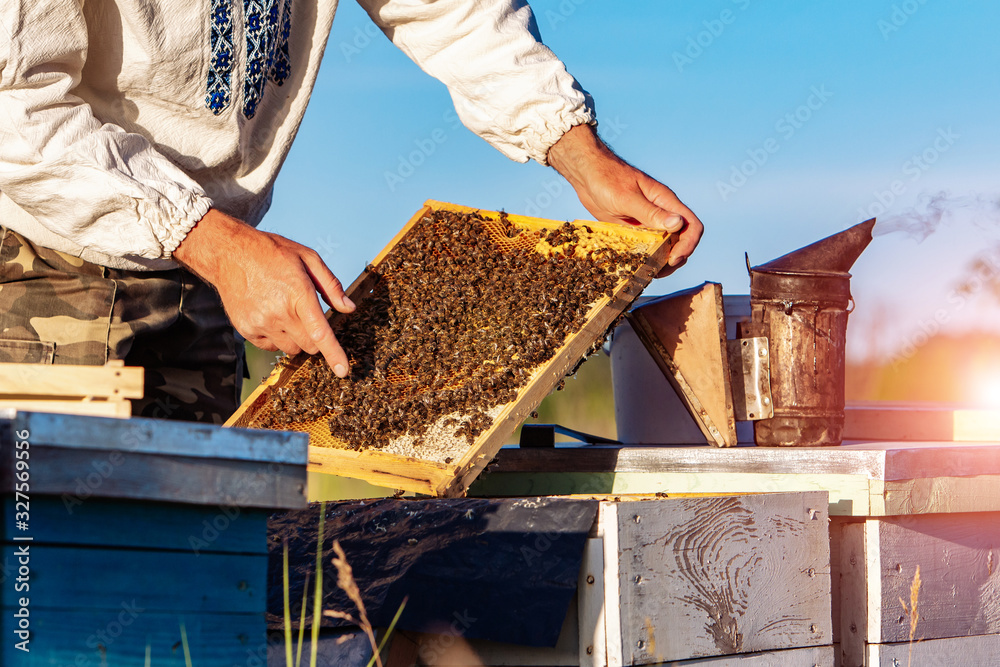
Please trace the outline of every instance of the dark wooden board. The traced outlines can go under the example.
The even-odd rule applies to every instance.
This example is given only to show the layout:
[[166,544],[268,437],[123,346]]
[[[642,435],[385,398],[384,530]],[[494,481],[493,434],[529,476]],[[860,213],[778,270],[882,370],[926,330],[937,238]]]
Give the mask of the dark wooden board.
[[261,614],[204,613],[165,613],[143,608],[133,603],[132,597],[122,597],[116,610],[53,610],[31,607],[31,639],[29,654],[15,649],[14,620],[11,609],[2,609],[0,652],[0,665],[7,667],[144,667],[147,644],[150,651],[151,665],[158,667],[186,667],[179,624],[184,623],[193,667],[232,667],[236,665],[263,667],[267,664],[267,643],[265,639],[265,623]]
[[[204,507],[184,504],[149,502],[129,502],[99,498],[90,498],[80,503],[52,496],[32,495],[30,502],[30,534],[33,546],[45,545],[123,547],[202,553],[239,553],[266,554],[266,523],[270,510],[225,505]],[[11,543],[13,537],[26,534],[15,529],[10,520],[15,514],[15,502],[13,496],[0,496],[0,543]]]
[[[352,566],[373,625],[387,626],[404,596],[410,597],[397,628],[419,632],[438,632],[459,618],[465,623],[462,632],[465,637],[532,645],[554,644],[576,589],[583,550],[597,511],[596,501],[536,498],[528,499],[459,499],[351,501],[327,505],[324,535],[324,580],[335,582],[337,575],[331,563],[333,539],[339,540]],[[293,622],[296,627],[304,577],[314,578],[319,513],[316,504],[308,510],[273,514],[270,522],[269,621],[273,629],[282,623],[282,552],[284,539],[289,541]],[[354,611],[344,595],[332,584],[323,595],[325,608]],[[344,623],[327,617],[323,624],[330,628]]]
[[[100,449],[65,448],[31,443],[31,493],[54,495],[71,504],[93,497],[118,498],[212,505],[224,504],[250,507],[283,508],[303,507],[306,503],[306,470],[304,465],[267,462],[167,455]],[[10,470],[12,457],[0,461],[0,491],[11,493],[13,486]]]
[[[148,610],[169,611],[179,613],[253,613],[263,610],[267,564],[267,556],[260,555],[206,554],[48,545],[27,543],[30,556],[30,608],[32,612],[43,609],[91,611],[120,609],[123,601],[131,601]],[[0,606],[12,607],[18,596],[12,585],[0,588]],[[15,545],[1,545],[0,563],[16,563]]]
[[9,422],[9,429],[19,432],[27,431],[32,445],[57,445],[63,448],[99,449],[170,456],[197,457],[306,465],[308,437],[296,432],[225,428],[209,424],[146,418],[122,419],[46,413],[17,412]]

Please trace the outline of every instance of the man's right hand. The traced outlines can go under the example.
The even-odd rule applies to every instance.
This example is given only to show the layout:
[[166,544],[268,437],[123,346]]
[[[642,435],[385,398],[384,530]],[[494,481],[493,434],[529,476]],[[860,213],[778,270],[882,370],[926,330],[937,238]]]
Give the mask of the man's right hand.
[[212,209],[199,221],[173,253],[173,257],[217,289],[232,324],[249,342],[264,350],[280,350],[292,356],[302,351],[312,354],[321,353],[338,376],[345,377],[350,371],[348,358],[336,339],[316,296],[317,290],[332,308],[343,313],[353,312],[356,306],[345,294],[341,284],[315,251],[278,235],[260,231],[233,217]]

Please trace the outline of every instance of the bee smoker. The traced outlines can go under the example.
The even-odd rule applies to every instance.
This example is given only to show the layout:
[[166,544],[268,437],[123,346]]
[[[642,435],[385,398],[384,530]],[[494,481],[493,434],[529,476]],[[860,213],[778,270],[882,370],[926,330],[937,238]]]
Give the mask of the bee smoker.
[[741,325],[740,338],[766,337],[770,367],[770,383],[773,417],[754,422],[754,438],[757,446],[806,446],[839,445],[842,441],[845,401],[845,353],[847,318],[853,303],[850,290],[850,269],[871,240],[875,220],[872,219],[752,269],[747,261],[751,282],[751,321]]

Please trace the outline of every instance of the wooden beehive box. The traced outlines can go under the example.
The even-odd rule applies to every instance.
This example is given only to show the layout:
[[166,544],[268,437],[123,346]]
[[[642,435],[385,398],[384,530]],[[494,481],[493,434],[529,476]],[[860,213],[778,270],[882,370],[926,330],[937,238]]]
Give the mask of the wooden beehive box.
[[[830,552],[826,492],[797,493],[552,498],[349,501],[326,508],[324,550],[337,538],[351,561],[367,564],[359,585],[373,622],[387,624],[403,595],[410,599],[393,635],[387,665],[615,667],[682,665],[722,667],[833,667],[835,650],[832,644]],[[292,536],[292,572],[299,571],[289,599],[302,600],[303,573],[314,568],[317,514],[315,510],[272,517],[272,534]],[[329,664],[362,667],[370,657],[357,649],[361,632],[342,623],[336,629],[327,624],[320,635],[319,650]],[[272,541],[270,568],[272,583],[281,578],[282,554],[280,543]],[[281,596],[271,594],[272,630],[281,624]],[[327,596],[328,608],[343,609],[345,597]],[[279,642],[271,648],[273,659],[281,661],[284,647]],[[448,562],[466,564],[456,570],[440,565],[443,552]],[[328,557],[324,577],[337,577]],[[383,526],[376,536],[360,528],[374,525]],[[566,577],[576,580],[574,602]]]
[[128,399],[143,398],[144,369],[140,367],[125,367],[122,360],[113,360],[102,366],[63,365],[8,363],[0,364],[0,409],[8,408],[40,412],[115,417],[130,417],[132,404]]
[[[587,237],[643,255],[645,262],[627,277],[622,278],[610,292],[597,298],[590,307],[583,326],[567,338],[553,357],[532,369],[527,382],[517,391],[516,398],[492,409],[492,425],[469,444],[464,437],[438,435],[433,447],[394,445],[390,451],[375,449],[356,450],[331,436],[326,418],[289,426],[310,433],[310,470],[361,479],[376,485],[445,497],[461,496],[520,423],[585,355],[665,264],[674,239],[662,232],[608,223],[577,221],[571,224],[582,234],[585,228]],[[563,226],[564,222],[510,215],[505,220],[519,230],[516,243],[506,238],[500,214],[430,200],[420,209],[358,279],[346,290],[349,297],[361,306],[376,284],[378,267],[422,219],[438,210],[464,214],[478,213],[487,219],[485,226],[496,243],[505,253],[533,253],[542,235]],[[280,365],[226,424],[248,427],[269,427],[272,394],[302,376],[311,357],[303,353]],[[335,331],[345,316],[332,311],[329,316]]]
[[183,667],[182,632],[190,645],[191,663],[200,667],[225,667],[251,660],[266,662],[267,639],[265,621],[268,516],[276,509],[305,508],[307,439],[300,433],[252,431],[144,418],[122,419],[0,410],[0,603],[4,613],[0,625],[0,665],[110,665],[130,667],[153,664]]

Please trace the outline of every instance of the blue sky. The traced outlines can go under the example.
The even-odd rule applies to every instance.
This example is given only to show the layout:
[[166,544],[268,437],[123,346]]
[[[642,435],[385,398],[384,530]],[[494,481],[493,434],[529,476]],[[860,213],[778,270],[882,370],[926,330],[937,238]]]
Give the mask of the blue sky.
[[[728,294],[748,292],[743,252],[758,264],[856,223],[869,213],[906,222],[927,196],[945,192],[948,211],[939,230],[921,243],[903,232],[880,236],[856,264],[852,286],[858,306],[851,320],[849,353],[892,352],[919,342],[929,328],[952,330],[997,325],[1000,318],[985,289],[959,302],[952,291],[970,262],[983,255],[1000,267],[998,194],[1000,94],[995,83],[1000,67],[1000,4],[985,2],[944,3],[940,0],[788,2],[753,0],[684,1],[537,0],[532,3],[544,39],[595,98],[602,131],[622,156],[672,187],[706,224],[707,235],[687,266],[669,278],[654,282],[646,294],[664,294],[708,280],[720,281]],[[349,283],[427,198],[558,219],[588,218],[569,186],[551,169],[511,162],[457,123],[446,88],[423,73],[377,31],[357,5],[347,0],[341,4],[313,101],[279,181],[265,227],[316,248],[345,283]],[[388,185],[386,176],[429,140],[434,147],[404,180]]]

